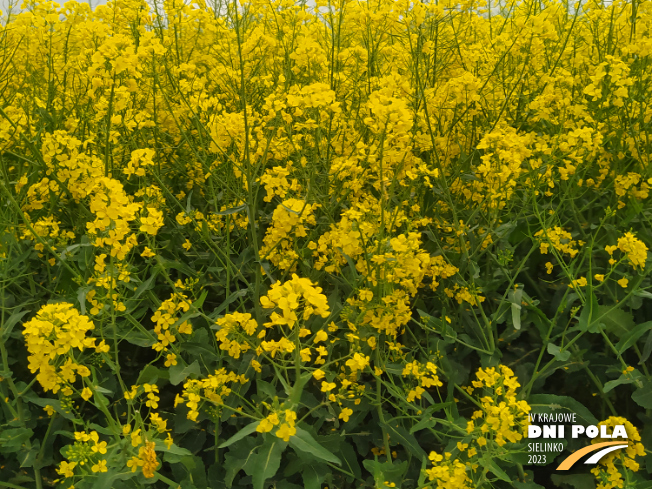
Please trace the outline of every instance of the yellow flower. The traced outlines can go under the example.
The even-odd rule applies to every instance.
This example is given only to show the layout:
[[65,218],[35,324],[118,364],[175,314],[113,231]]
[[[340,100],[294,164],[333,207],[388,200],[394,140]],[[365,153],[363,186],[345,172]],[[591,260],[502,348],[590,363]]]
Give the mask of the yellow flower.
[[168,431],[166,440],[164,440],[164,444],[165,444],[168,450],[170,449],[173,444],[173,440],[169,432]]
[[147,258],[156,256],[156,255],[149,247],[145,247],[144,251],[141,254],[141,256]]
[[314,371],[312,375],[316,380],[320,380],[325,376],[325,372],[323,370],[319,369],[318,369]]
[[72,462],[62,461],[60,464],[58,470],[57,468],[57,473],[67,478],[70,478],[74,476],[74,469],[77,465],[77,462]]
[[595,274],[594,277],[597,281],[602,282],[603,282],[605,277],[604,274]]
[[287,442],[292,435],[293,437],[296,433],[296,428],[293,426],[291,426],[287,423],[283,423],[279,428],[276,433],[276,436],[282,439]]
[[187,239],[186,239],[184,244],[182,244],[182,246],[185,250],[189,251],[191,249],[192,245],[192,243]]
[[272,430],[274,425],[266,418],[262,420],[261,420],[259,424],[256,429],[257,432],[263,433],[268,432]]
[[83,389],[81,393],[81,397],[86,401],[87,401],[93,396],[93,392],[87,387]]
[[324,392],[328,392],[332,390],[336,387],[336,384],[334,383],[330,383],[326,381],[324,381],[323,383],[322,381],[321,391]]
[[328,336],[326,332],[322,330],[321,330],[316,333],[314,341],[315,344],[320,342],[325,341],[328,339]]
[[353,413],[353,410],[349,408],[344,408],[339,415],[339,419],[343,419],[344,422],[348,422],[349,418]]
[[553,270],[553,264],[551,262],[547,262],[545,265],[547,270],[547,274],[551,274]]
[[304,362],[310,362],[311,358],[311,355],[310,348],[306,348],[301,350],[300,351],[301,360]]
[[629,280],[624,277],[617,281],[617,282],[622,288],[626,288],[628,285]]
[[106,460],[100,460],[98,463],[92,466],[92,472],[96,473],[97,472],[103,473],[108,471],[107,464]]
[[167,354],[164,366],[167,367],[177,365],[176,355],[172,353]]
[[570,288],[574,288],[575,286],[582,287],[586,286],[587,285],[587,281],[586,277],[581,277],[576,280],[574,280],[573,279],[572,284],[569,285]]

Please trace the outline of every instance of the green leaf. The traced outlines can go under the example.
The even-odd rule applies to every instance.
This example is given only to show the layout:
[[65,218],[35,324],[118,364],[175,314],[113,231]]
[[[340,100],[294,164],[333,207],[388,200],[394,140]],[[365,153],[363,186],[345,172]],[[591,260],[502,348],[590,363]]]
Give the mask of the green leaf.
[[164,442],[160,440],[155,440],[155,451],[181,456],[192,456],[192,452],[184,448],[180,447],[173,443],[169,449]]
[[501,480],[507,482],[511,482],[511,478],[492,460],[491,462],[490,460],[487,466],[490,471],[497,477]]
[[132,330],[122,337],[129,343],[145,348],[148,348],[154,345],[157,341],[154,336],[143,331],[136,330]]
[[544,487],[536,483],[531,481],[527,482],[514,481],[512,484],[515,489],[545,489]]
[[410,428],[409,433],[412,434],[416,432],[426,428],[436,426],[437,418],[430,417],[432,414],[439,411],[453,403],[449,402],[444,402],[431,405],[426,410],[421,416],[420,421]]
[[348,471],[352,473],[357,478],[362,478],[362,471],[358,462],[357,456],[356,452],[350,444],[346,442],[342,442],[339,446],[339,450],[338,453],[341,457],[343,461],[343,467]]
[[562,487],[569,486],[574,489],[595,489],[596,485],[594,476],[591,474],[574,474],[566,475],[552,474],[551,477],[552,482],[558,487]]
[[11,333],[14,327],[22,318],[29,311],[26,310],[22,311],[17,311],[12,314],[0,327],[0,341],[4,341]]
[[341,465],[340,459],[323,447],[306,431],[299,427],[296,427],[296,434],[290,438],[289,443],[297,452],[307,452],[320,459],[339,465]]
[[324,466],[320,464],[315,463],[313,464],[304,464],[301,471],[303,482],[305,489],[321,489],[323,481],[324,481],[328,472]]
[[27,443],[33,435],[33,430],[26,428],[14,428],[0,431],[0,453],[12,453],[21,451],[22,445]]
[[253,438],[246,438],[240,443],[231,447],[225,456],[224,463],[225,471],[224,482],[227,487],[230,488],[236,475],[245,465],[253,453],[257,446],[257,440]]
[[141,385],[145,383],[149,383],[151,384],[156,383],[157,379],[161,377],[161,373],[158,368],[151,365],[147,365],[141,372],[136,383],[136,384]]
[[515,329],[520,331],[521,327],[521,315],[522,303],[523,287],[519,284],[520,286],[515,290],[510,290],[508,296],[511,303],[512,321]]
[[405,448],[407,452],[411,454],[420,461],[423,457],[427,457],[427,453],[422,449],[414,435],[409,433],[406,429],[396,423],[389,423],[384,423],[386,430],[393,441],[397,441]]
[[268,436],[263,445],[258,449],[256,454],[251,455],[249,459],[243,468],[247,474],[252,476],[254,489],[264,489],[264,481],[274,476],[277,472],[280,465],[282,454],[288,444],[274,436]]
[[219,449],[225,448],[242,439],[247,436],[256,431],[256,429],[260,423],[259,420],[248,425],[230,438],[218,446]]
[[647,380],[642,387],[638,389],[633,393],[632,398],[638,405],[646,409],[652,409],[652,381]]
[[170,383],[175,386],[182,382],[191,374],[200,375],[201,371],[198,361],[195,360],[192,364],[184,367],[180,364],[175,365],[171,366],[169,370],[170,378]]
[[532,408],[532,413],[551,413],[556,410],[562,410],[565,412],[576,413],[578,424],[597,425],[598,421],[588,409],[579,402],[572,398],[564,396],[560,396],[549,394],[537,394],[529,396],[528,402]]
[[563,362],[567,361],[570,357],[570,351],[567,350],[562,352],[559,346],[555,345],[550,341],[547,346],[547,350],[549,354],[553,355],[558,360]]
[[598,313],[599,321],[604,324],[605,328],[609,333],[613,334],[619,338],[622,338],[635,327],[634,320],[632,314],[624,311],[616,306],[599,306]]
[[[248,294],[248,289],[241,289],[231,293],[220,306],[213,311],[210,315],[211,319],[216,319],[226,307],[240,297],[244,297]],[[220,326],[214,325],[210,329],[220,329]]]
[[620,355],[621,354],[636,343],[640,337],[641,337],[648,331],[652,331],[652,321],[649,321],[638,325],[625,334],[621,339],[616,345],[616,349]]
[[641,359],[639,363],[641,365],[645,363],[652,353],[652,332],[651,330],[646,341],[641,355]]
[[363,461],[364,467],[372,474],[377,487],[385,487],[384,481],[395,482],[397,487],[401,487],[402,479],[408,468],[408,462],[404,461],[400,463],[395,462],[393,463],[388,461],[384,463],[381,463],[375,460],[370,460],[368,459]]
[[133,296],[128,299],[133,300],[136,299],[145,292],[151,289],[159,272],[156,268],[152,275],[146,280],[139,285],[135,292]]
[[212,214],[219,215],[231,215],[242,211],[246,209],[246,204],[242,204],[242,205],[227,209],[223,211],[217,212],[212,213]]
[[76,419],[72,412],[63,408],[59,399],[54,399],[44,398],[40,398],[31,390],[22,397],[29,402],[37,405],[43,407],[49,405],[59,414],[66,419],[72,421]]
[[619,385],[628,384],[632,383],[636,381],[641,378],[641,374],[636,370],[632,371],[627,374],[623,374],[618,378],[614,380],[608,382],[603,385],[603,391],[605,394],[609,392]]

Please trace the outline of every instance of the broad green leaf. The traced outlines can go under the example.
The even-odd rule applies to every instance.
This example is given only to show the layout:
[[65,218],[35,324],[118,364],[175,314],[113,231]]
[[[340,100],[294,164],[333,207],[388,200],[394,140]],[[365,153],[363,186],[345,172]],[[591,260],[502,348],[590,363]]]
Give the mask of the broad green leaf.
[[638,389],[633,393],[632,398],[638,405],[646,409],[652,409],[652,381],[647,380],[642,387]]
[[141,283],[135,291],[133,296],[128,299],[133,300],[138,298],[145,292],[152,289],[157,276],[159,272],[156,268],[148,279]]
[[529,482],[513,481],[512,484],[515,489],[545,489],[544,487],[536,483],[531,481]]
[[251,456],[243,468],[247,474],[252,476],[254,489],[263,489],[265,481],[276,474],[280,465],[282,454],[288,444],[274,436],[268,436],[266,440],[262,446],[258,448],[257,452]]
[[[226,307],[240,297],[245,297],[248,293],[248,289],[241,289],[231,293],[220,306],[218,306],[210,315],[211,319],[216,319],[226,308]],[[216,325],[212,325],[210,329],[220,329],[220,326]]]
[[149,383],[151,384],[156,383],[157,379],[161,377],[161,373],[158,368],[151,365],[147,365],[141,372],[136,383],[136,384],[141,385],[145,383]]
[[563,362],[567,361],[570,357],[570,351],[567,350],[562,352],[560,347],[550,342],[547,347],[548,353],[554,356],[558,360]]
[[328,472],[326,468],[322,465],[316,463],[312,464],[304,464],[301,471],[303,482],[305,489],[321,489],[323,482]]
[[297,426],[295,436],[290,437],[289,443],[296,451],[307,452],[320,459],[339,465],[341,465],[340,459],[323,447],[306,431]]
[[574,489],[595,489],[596,485],[594,476],[591,474],[572,474],[566,475],[556,474],[552,474],[551,477],[552,482],[558,487],[563,488],[570,487]]
[[641,378],[641,373],[637,370],[635,370],[626,374],[621,374],[620,378],[605,383],[603,387],[603,391],[605,394],[609,392],[619,385],[628,384],[632,383],[636,381]]
[[27,309],[22,311],[17,311],[15,312],[5,320],[4,324],[0,325],[0,341],[4,341],[8,338],[12,331],[15,325],[21,320],[24,315],[28,313]]
[[73,413],[69,410],[64,409],[61,404],[60,400],[56,399],[40,398],[31,390],[22,397],[29,402],[37,405],[43,407],[50,405],[55,411],[66,419],[72,421],[76,419]]
[[260,423],[259,420],[248,425],[230,438],[218,446],[219,449],[225,448],[242,439],[254,432]]
[[523,287],[519,286],[517,289],[509,292],[509,299],[511,303],[512,321],[515,329],[520,331],[521,327],[521,313],[522,305]]
[[246,204],[241,204],[243,205],[238,206],[222,211],[212,213],[212,214],[219,215],[231,215],[242,211],[246,209]]
[[201,371],[198,361],[195,360],[192,364],[184,367],[180,364],[174,365],[170,367],[169,371],[170,379],[170,383],[175,386],[179,384],[192,374],[200,375]]
[[26,428],[14,428],[10,429],[5,429],[0,431],[0,453],[6,453],[19,452],[24,444],[25,444],[29,441],[33,434],[33,430]]
[[383,423],[392,441],[397,441],[405,448],[407,452],[411,454],[420,461],[423,457],[427,457],[427,453],[422,449],[414,435],[410,433],[396,422]]
[[491,462],[490,460],[487,466],[489,470],[490,471],[497,477],[501,480],[507,482],[511,482],[511,478],[492,460]]
[[231,447],[225,455],[224,464],[225,471],[224,482],[227,487],[230,488],[237,473],[243,468],[255,451],[257,444],[255,438],[244,438],[242,442],[236,445]]
[[619,308],[614,306],[598,306],[598,312],[599,322],[604,324],[607,331],[621,339],[632,330],[635,328],[635,325],[633,317],[631,313],[626,312]]
[[641,359],[639,363],[641,365],[645,363],[648,359],[652,353],[652,332],[651,330],[649,334],[646,341],[641,355]]
[[388,461],[383,463],[373,460],[368,459],[363,461],[364,466],[372,475],[375,481],[377,487],[383,487],[385,482],[386,481],[395,483],[397,487],[401,487],[402,480],[408,468],[408,462],[404,461],[400,463],[396,462],[393,463]]
[[346,442],[342,442],[339,447],[338,453],[341,457],[343,461],[343,467],[348,471],[355,475],[355,477],[360,478],[362,477],[362,471],[357,458],[357,452],[353,449],[352,445]]
[[577,424],[597,425],[598,421],[586,407],[571,397],[553,395],[551,394],[537,394],[529,396],[527,401],[532,408],[532,413],[552,413],[557,410],[561,410],[568,413],[577,413]]
[[192,456],[192,452],[184,448],[180,447],[173,443],[168,449],[167,445],[163,441],[159,440],[155,440],[155,450],[160,452],[167,453],[180,456]]
[[423,417],[418,423],[411,427],[410,432],[412,434],[421,430],[435,426],[437,422],[437,419],[432,417]]
[[621,339],[616,345],[616,349],[620,355],[621,354],[636,343],[645,333],[652,330],[652,321],[647,322],[643,323],[636,326],[624,335]]

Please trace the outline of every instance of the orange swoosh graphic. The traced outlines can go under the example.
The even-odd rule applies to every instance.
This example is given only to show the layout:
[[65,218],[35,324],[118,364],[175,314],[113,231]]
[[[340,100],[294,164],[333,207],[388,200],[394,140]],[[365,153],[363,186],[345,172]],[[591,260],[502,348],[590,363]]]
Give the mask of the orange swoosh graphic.
[[573,453],[569,456],[558,466],[556,470],[567,470],[571,468],[578,460],[587,454],[605,447],[621,444],[623,444],[623,441],[617,441],[615,442],[605,442],[587,446],[582,449],[577,451]]

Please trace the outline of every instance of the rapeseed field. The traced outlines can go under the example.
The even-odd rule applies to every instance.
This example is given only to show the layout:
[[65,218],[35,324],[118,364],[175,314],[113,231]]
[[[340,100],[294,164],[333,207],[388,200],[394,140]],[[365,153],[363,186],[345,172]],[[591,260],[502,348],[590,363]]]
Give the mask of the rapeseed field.
[[[534,0],[501,3],[466,0],[344,0],[166,1],[116,0],[92,9],[86,3],[28,0],[21,13],[3,12],[0,30],[0,489],[246,488],[563,489],[652,489],[652,264],[648,253],[652,240],[652,1]],[[600,427],[600,435],[556,440],[527,438],[535,415],[572,414],[576,425]],[[589,466],[579,463],[571,472],[556,469],[564,457],[588,445],[606,442],[622,428],[627,445]]]

